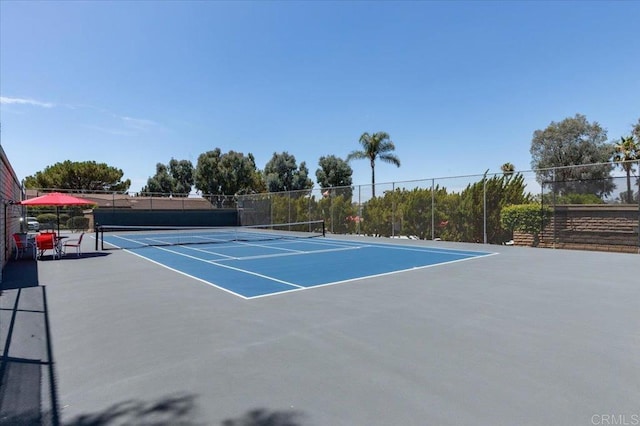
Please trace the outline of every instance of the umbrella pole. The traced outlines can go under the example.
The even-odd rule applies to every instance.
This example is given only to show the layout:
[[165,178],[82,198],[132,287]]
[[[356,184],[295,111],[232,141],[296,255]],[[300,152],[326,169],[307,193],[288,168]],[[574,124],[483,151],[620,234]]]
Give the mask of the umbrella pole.
[[56,206],[57,222],[57,230],[58,238],[60,235],[60,220],[59,216],[60,216],[59,210],[59,206]]

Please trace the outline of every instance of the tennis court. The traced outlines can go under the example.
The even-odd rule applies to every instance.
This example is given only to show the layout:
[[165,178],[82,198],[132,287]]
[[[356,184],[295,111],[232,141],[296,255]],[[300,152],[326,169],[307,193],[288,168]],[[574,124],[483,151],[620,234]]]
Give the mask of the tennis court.
[[[181,231],[177,230],[124,230],[120,227],[120,232],[108,233],[102,237],[107,246],[128,249],[131,253],[149,260],[164,267],[244,298],[253,298],[354,281],[449,263],[469,260],[493,254],[488,252],[405,246],[367,242],[353,242],[328,238],[311,238],[308,232],[298,233],[290,231],[286,233],[269,231],[251,232],[250,226],[233,231],[205,229]],[[323,233],[310,235],[320,237]]]
[[[610,418],[630,424],[637,418],[640,395],[639,285],[637,278],[638,255],[349,236],[287,240],[274,239],[177,245],[172,233],[153,236],[158,247],[142,247],[149,243],[136,237],[138,248],[94,250],[95,241],[87,237],[82,256],[48,261],[18,261],[10,265],[37,269],[14,273],[16,285],[4,289],[0,303],[0,330],[5,342],[6,388],[31,394],[32,409],[56,412],[61,425],[203,425],[226,426],[267,425],[307,426],[328,425],[592,425]],[[256,290],[260,286],[271,286],[269,292]]]

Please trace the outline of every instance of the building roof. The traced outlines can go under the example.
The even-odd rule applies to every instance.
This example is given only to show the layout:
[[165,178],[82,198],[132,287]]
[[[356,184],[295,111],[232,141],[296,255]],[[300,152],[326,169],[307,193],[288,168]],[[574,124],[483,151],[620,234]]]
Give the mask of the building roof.
[[[186,209],[210,209],[216,207],[207,200],[201,197],[161,197],[155,196],[151,197],[143,196],[135,196],[127,194],[117,193],[97,193],[83,192],[74,194],[80,197],[93,201],[100,208],[118,208],[141,209],[175,210]],[[26,189],[26,198],[28,199],[43,195],[45,191]]]

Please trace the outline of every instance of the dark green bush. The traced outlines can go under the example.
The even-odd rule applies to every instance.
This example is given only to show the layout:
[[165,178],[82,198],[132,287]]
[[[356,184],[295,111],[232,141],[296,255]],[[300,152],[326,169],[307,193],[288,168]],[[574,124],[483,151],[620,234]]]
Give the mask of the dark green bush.
[[39,214],[36,218],[38,222],[42,225],[49,224],[57,224],[57,215],[53,213],[45,213],[43,214]]
[[503,208],[501,214],[501,224],[504,229],[532,234],[536,234],[540,232],[551,216],[552,213],[550,207],[543,207],[538,204],[523,204],[508,206]]
[[534,238],[534,246],[538,244],[539,240],[539,234],[552,216],[552,210],[548,207],[543,207],[538,204],[524,204],[520,205],[515,205],[504,207],[501,212],[501,226],[505,229],[511,231],[517,231],[525,233],[532,234]]
[[61,213],[59,217],[60,223],[62,225],[66,224],[68,221],[70,217],[70,215],[65,213]]

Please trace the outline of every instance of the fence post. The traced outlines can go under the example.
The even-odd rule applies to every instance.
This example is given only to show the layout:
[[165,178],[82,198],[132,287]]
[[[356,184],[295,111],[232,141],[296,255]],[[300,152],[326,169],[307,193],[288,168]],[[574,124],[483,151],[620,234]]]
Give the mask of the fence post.
[[484,244],[487,244],[487,204],[486,189],[487,177],[486,172],[483,179],[483,236]]
[[[289,191],[287,192],[288,196],[288,221],[286,222],[290,223],[292,222],[291,217],[291,191]],[[290,230],[290,225],[289,228]]]
[[[540,220],[539,241],[540,241],[544,239],[544,230],[545,226],[544,213],[544,186],[546,182],[544,179],[541,183],[540,188],[541,191],[540,196]],[[515,237],[514,235],[514,239],[515,241]]]
[[308,219],[307,219],[309,222],[309,232],[313,231],[312,230],[311,227],[312,227],[311,223],[310,223],[312,219],[311,216],[311,205],[312,191],[310,191],[308,198]]
[[435,178],[432,178],[431,193],[432,202],[431,211],[431,241],[435,240]]
[[361,185],[358,185],[358,220],[356,223],[357,235],[361,234],[360,224],[362,221],[362,212],[361,191]]
[[553,223],[553,248],[556,249],[557,233],[557,223],[558,217],[557,217],[556,194],[556,187],[557,189],[556,180],[556,170],[554,167],[552,170],[552,205],[553,219],[552,217]]
[[392,229],[391,236],[394,237],[395,235],[395,182],[392,182],[392,206],[391,221],[391,225]]

